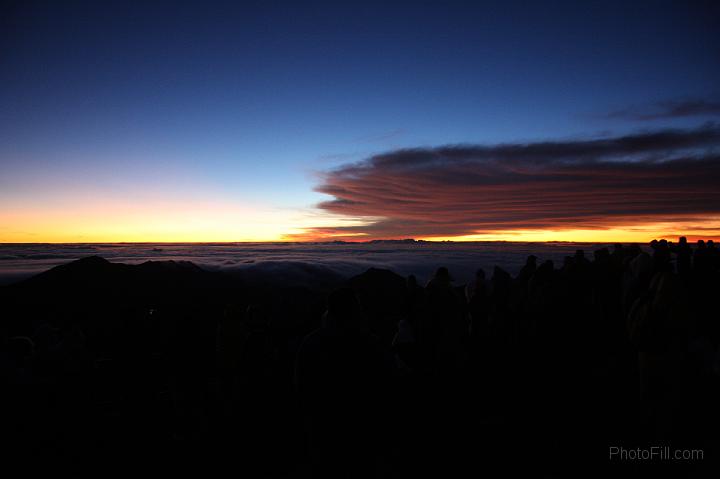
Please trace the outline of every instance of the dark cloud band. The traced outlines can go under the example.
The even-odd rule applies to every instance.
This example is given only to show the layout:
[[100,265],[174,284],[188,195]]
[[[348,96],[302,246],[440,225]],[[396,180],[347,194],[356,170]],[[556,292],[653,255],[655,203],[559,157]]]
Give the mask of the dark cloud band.
[[720,128],[712,125],[694,130],[669,130],[593,140],[494,145],[464,145],[391,151],[325,173],[317,190],[333,197],[318,206],[325,211],[366,221],[365,225],[313,230],[318,235],[363,234],[373,238],[451,236],[524,229],[587,229],[652,222],[691,222],[707,226],[707,217],[720,216]]

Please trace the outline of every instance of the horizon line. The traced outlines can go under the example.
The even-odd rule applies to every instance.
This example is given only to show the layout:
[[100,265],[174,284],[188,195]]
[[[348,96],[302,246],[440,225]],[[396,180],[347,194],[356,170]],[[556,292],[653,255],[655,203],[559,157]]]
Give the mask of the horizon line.
[[[471,243],[536,243],[540,244],[555,243],[609,244],[648,244],[654,240],[674,241],[663,237],[659,237],[645,241],[606,241],[598,240],[594,241],[580,240],[464,240],[430,240],[409,238],[403,239],[379,239],[360,241],[333,240],[325,241],[142,241],[134,242],[130,241],[56,242],[0,242],[0,246],[19,245],[101,245],[105,244],[128,245],[149,245],[153,244],[176,245],[210,245],[215,244],[219,245],[240,244],[356,244],[389,243],[435,243],[439,244],[448,243],[466,244]],[[695,242],[699,240],[714,241],[714,237],[710,236],[706,239],[702,238],[692,241],[688,238],[688,242]],[[685,235],[676,235],[677,240]]]

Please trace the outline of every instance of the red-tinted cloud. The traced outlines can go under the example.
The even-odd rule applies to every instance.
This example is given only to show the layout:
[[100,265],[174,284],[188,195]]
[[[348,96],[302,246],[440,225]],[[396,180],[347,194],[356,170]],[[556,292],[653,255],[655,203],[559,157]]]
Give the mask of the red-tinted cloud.
[[679,222],[707,226],[707,218],[720,214],[720,128],[711,125],[697,130],[670,130],[594,140],[494,145],[466,145],[398,150],[374,156],[358,163],[346,165],[323,175],[323,182],[316,190],[334,197],[318,206],[327,212],[367,221],[366,225],[332,228],[319,228],[308,232],[309,236],[364,234],[372,238],[418,237],[442,237],[524,229],[601,229],[620,224],[641,224],[649,222]]

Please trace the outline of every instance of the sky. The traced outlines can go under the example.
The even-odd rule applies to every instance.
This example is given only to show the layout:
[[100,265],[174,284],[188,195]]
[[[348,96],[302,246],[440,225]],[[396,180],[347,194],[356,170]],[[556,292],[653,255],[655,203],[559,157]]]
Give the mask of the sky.
[[720,6],[712,1],[642,2],[298,2],[60,2],[2,1],[0,17],[0,242],[253,241],[402,238],[543,241],[645,241],[657,237],[720,238]]

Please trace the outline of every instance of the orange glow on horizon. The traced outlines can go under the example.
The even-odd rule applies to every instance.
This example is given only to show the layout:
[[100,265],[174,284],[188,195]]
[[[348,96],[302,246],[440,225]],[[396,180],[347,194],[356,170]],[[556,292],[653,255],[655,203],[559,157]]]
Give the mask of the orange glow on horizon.
[[[473,235],[453,236],[432,235],[415,237],[415,239],[429,241],[454,241],[459,242],[486,241],[533,242],[640,243],[647,243],[654,239],[666,239],[675,241],[682,235],[692,242],[698,239],[720,241],[720,218],[712,217],[699,224],[685,225],[674,222],[648,222],[629,225],[608,226],[604,228],[586,229],[577,228],[555,229],[550,228],[515,230],[502,230]],[[405,239],[409,236],[377,238],[364,233],[356,233],[350,234],[319,229],[309,230],[299,235],[289,235],[284,239],[298,241],[326,241],[341,240],[351,242],[378,239]]]
[[451,237],[434,237],[420,238],[431,241],[500,241],[523,242],[574,242],[597,243],[648,243],[654,239],[664,239],[676,241],[680,236],[684,236],[691,242],[697,241],[698,239],[720,241],[720,233],[707,234],[707,232],[682,230],[677,231],[665,230],[657,230],[631,231],[618,228],[610,228],[606,230],[563,230],[509,231],[467,236]]
[[[379,239],[405,239],[413,235],[399,237],[375,236],[362,232],[362,227],[371,223],[371,220],[351,219],[335,215],[319,214],[306,211],[269,209],[250,205],[241,206],[224,203],[190,201],[142,202],[115,201],[78,206],[34,207],[16,208],[12,211],[0,211],[0,243],[87,243],[136,242],[140,243],[201,242],[259,242],[342,241],[357,242]],[[720,216],[685,224],[678,222],[650,222],[646,219],[636,224],[612,225],[594,229],[551,229],[501,230],[462,236],[427,235],[414,238],[431,241],[597,242],[601,243],[628,242],[646,243],[653,239],[665,238],[675,240],[680,236],[686,236],[688,240],[709,239],[720,241]]]

